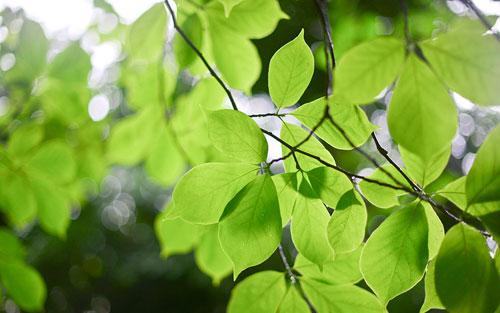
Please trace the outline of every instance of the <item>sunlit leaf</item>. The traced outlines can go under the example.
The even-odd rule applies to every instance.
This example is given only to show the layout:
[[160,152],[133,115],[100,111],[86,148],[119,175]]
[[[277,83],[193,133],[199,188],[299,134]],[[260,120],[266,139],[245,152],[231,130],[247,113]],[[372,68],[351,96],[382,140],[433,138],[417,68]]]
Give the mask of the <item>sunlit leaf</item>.
[[[398,205],[399,203],[398,197],[406,192],[405,191],[391,188],[386,186],[382,186],[376,183],[375,183],[364,180],[359,184],[363,196],[371,203],[380,208],[389,208]],[[372,174],[367,177],[378,182],[389,184],[398,187],[404,187],[408,185],[399,172],[390,164],[385,164],[375,170]],[[396,179],[396,183],[393,179],[392,178]]]
[[260,175],[246,186],[229,202],[219,225],[219,238],[224,251],[232,261],[234,270],[234,279],[246,268],[260,264],[272,255],[280,243],[282,228],[278,200],[275,188],[270,176],[266,175]]
[[325,204],[332,208],[336,208],[339,201],[345,193],[354,188],[347,176],[333,169],[322,166],[307,172],[307,177],[311,185],[312,189]]
[[447,166],[451,151],[451,145],[444,147],[433,156],[429,158],[423,158],[418,155],[411,152],[402,147],[399,148],[403,162],[405,165],[405,169],[409,176],[417,183],[422,186],[427,186],[438,178]]
[[445,309],[440,300],[437,294],[435,284],[435,261],[433,260],[429,263],[425,277],[425,299],[420,310],[421,313],[427,312],[431,309]]
[[201,271],[202,271],[211,277],[214,285],[218,285],[222,279],[231,273],[233,267],[231,262],[222,249],[218,236],[218,226],[212,224],[204,233],[201,237],[195,253],[195,259],[197,264]]
[[426,215],[423,206],[419,204],[406,207],[396,212],[381,224],[372,234],[368,240],[362,252],[360,264],[361,271],[366,282],[382,302],[386,304],[389,300],[413,287],[423,276],[428,261],[428,229]]
[[309,313],[310,311],[307,303],[302,297],[296,287],[292,285],[288,289],[288,290],[279,307],[277,313]]
[[314,58],[310,49],[304,40],[304,32],[303,29],[297,37],[279,49],[273,56],[270,61],[268,80],[270,96],[277,107],[285,107],[293,105],[299,100],[311,81],[314,70]]

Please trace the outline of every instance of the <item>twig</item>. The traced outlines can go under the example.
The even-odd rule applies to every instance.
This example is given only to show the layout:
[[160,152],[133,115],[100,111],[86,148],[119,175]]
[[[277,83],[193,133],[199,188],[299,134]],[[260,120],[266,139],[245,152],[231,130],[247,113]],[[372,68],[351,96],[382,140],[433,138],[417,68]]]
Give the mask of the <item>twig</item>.
[[284,117],[288,115],[284,113],[262,113],[260,114],[253,114],[247,116],[254,118],[267,117]]
[[298,280],[296,276],[293,272],[285,254],[283,247],[281,244],[279,244],[278,249],[279,254],[282,261],[292,284],[296,284],[297,280]]
[[475,14],[488,31],[491,31],[496,40],[500,42],[500,33],[496,31],[493,27],[493,26],[488,20],[483,12],[470,0],[460,0],[463,4],[471,9]]
[[220,77],[210,65],[206,59],[203,54],[194,44],[184,32],[180,27],[177,22],[174,12],[168,0],[164,0],[164,4],[165,4],[172,18],[173,23],[176,30],[181,36],[188,45],[189,45],[202,61],[210,73],[212,77],[214,77],[219,84],[224,90],[228,97],[234,110],[238,110],[236,103],[231,92],[224,82]]

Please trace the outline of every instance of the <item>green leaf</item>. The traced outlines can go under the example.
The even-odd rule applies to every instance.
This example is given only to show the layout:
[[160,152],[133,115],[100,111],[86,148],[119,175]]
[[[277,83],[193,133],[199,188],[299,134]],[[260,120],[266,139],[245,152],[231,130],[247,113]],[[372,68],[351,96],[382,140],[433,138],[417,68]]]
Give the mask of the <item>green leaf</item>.
[[480,148],[476,156],[475,160],[467,177],[466,186],[467,201],[468,205],[491,201],[500,201],[500,154],[500,126],[498,126],[492,130]]
[[362,276],[359,267],[359,262],[362,249],[362,245],[355,250],[349,253],[343,254],[337,254],[335,258],[324,264],[322,270],[319,269],[317,265],[309,261],[299,253],[295,261],[294,269],[301,273],[306,278],[324,282],[333,285],[339,285],[354,284],[361,280]]
[[208,118],[208,123],[209,137],[213,145],[224,154],[232,160],[258,164],[265,161],[267,157],[268,148],[266,140],[263,134],[256,123],[249,117],[245,114],[241,112],[233,110],[219,110],[211,113]]
[[285,296],[279,306],[277,313],[309,313],[310,311],[307,302],[304,300],[295,286],[296,285],[291,285],[288,290]]
[[293,212],[291,226],[291,233],[292,239],[299,253],[322,268],[326,263],[334,259],[334,253],[328,241],[327,228],[330,217],[327,210],[320,199],[315,199],[316,195],[307,181],[304,179],[299,187],[300,195],[297,200],[296,208]]
[[258,167],[254,165],[235,163],[207,163],[195,167],[185,174],[177,184],[174,190],[173,195],[176,210],[183,219],[192,223],[203,224],[212,224],[217,223],[229,201],[246,185],[256,177],[258,171]]
[[335,95],[340,97],[350,103],[355,104],[364,104],[372,102],[379,94],[395,80],[401,69],[404,62],[405,54],[405,49],[403,41],[389,37],[382,37],[371,41],[363,43],[349,50],[341,59],[335,71]]
[[375,296],[367,291],[357,286],[341,285],[331,285],[313,280],[308,279],[304,279],[302,285],[305,292],[308,297],[317,311],[323,313],[350,313],[354,312],[359,313],[380,313],[385,312],[385,309]]
[[446,146],[450,144],[456,132],[457,126],[457,115],[456,108],[449,94],[438,78],[434,75],[430,68],[412,53],[407,60],[402,74],[395,88],[388,111],[388,124],[390,132],[395,141],[409,151],[419,156],[424,160],[430,160]]
[[[300,127],[292,124],[285,123],[282,127],[280,138],[291,145],[296,146],[308,137],[309,133]],[[316,138],[310,137],[307,141],[300,146],[299,149],[319,157],[324,161],[329,162],[331,165],[336,163],[331,155]],[[297,152],[296,155],[302,170],[307,171],[311,170],[315,168],[324,166],[321,162]],[[293,172],[297,171],[296,165],[292,156],[283,161],[286,172]],[[290,150],[284,146],[282,146],[282,152],[283,156],[288,154]]]
[[497,271],[489,253],[485,238],[478,232],[466,225],[458,223],[447,232],[436,259],[435,268],[435,278],[436,290],[440,300],[449,312],[464,313],[468,312],[481,313],[494,312],[499,304],[500,283]]
[[420,203],[424,208],[429,230],[428,237],[428,250],[429,260],[434,259],[438,252],[444,237],[444,227],[440,220],[438,216],[430,204],[425,202]]
[[78,43],[73,43],[54,58],[50,64],[48,70],[48,74],[51,78],[56,79],[66,84],[76,84],[87,85],[88,75],[91,69],[90,56],[80,47]]
[[126,45],[125,47],[132,58],[137,59],[142,59],[149,62],[156,62],[162,54],[164,45],[165,44],[167,24],[166,17],[166,10],[163,3],[157,3],[139,17],[132,25],[128,34]]
[[109,162],[127,165],[135,165],[144,159],[150,152],[151,146],[154,141],[161,122],[160,120],[159,111],[156,107],[151,107],[143,110],[136,114],[121,119],[112,129],[107,148],[107,157]]
[[[204,29],[201,21],[197,14],[191,14],[181,23],[181,28],[194,45],[194,47],[201,48],[203,44],[203,33]],[[191,65],[195,61],[197,57],[196,53],[177,32],[174,38],[173,45],[173,49],[175,54],[176,60],[180,68],[185,68]]]
[[[246,37],[254,39],[258,39],[266,37],[274,31],[279,21],[288,17],[280,8],[279,1],[273,0],[254,0],[250,1],[246,0],[233,7],[227,19],[225,17],[220,6],[214,6],[210,7],[209,15],[210,19],[219,19],[225,26]],[[239,1],[237,0],[218,0],[221,1]]]
[[13,259],[18,259],[22,260],[25,257],[26,253],[25,249],[20,240],[9,230],[5,228],[1,227],[0,230],[0,242],[2,243],[0,246],[0,260],[7,261]]
[[411,178],[421,186],[427,186],[439,177],[446,167],[447,166],[451,151],[451,144],[442,149],[431,158],[422,158],[418,155],[413,153],[401,146],[399,148],[403,162],[405,165],[405,170]]
[[429,311],[431,309],[445,309],[438,296],[436,291],[435,282],[435,261],[433,260],[429,262],[425,278],[425,299],[420,311],[422,313]]
[[36,151],[31,159],[26,164],[28,172],[43,176],[43,177],[48,179],[57,183],[67,183],[74,179],[76,172],[76,163],[72,151],[69,146],[62,141],[55,140],[53,141],[47,142]]
[[[406,193],[404,190],[398,190],[363,180],[359,184],[362,193],[365,198],[374,205],[380,208],[388,208],[399,205],[398,197]],[[402,185],[406,186],[407,184],[401,174],[390,164],[384,164],[367,177],[379,182],[386,183],[396,186]],[[392,178],[387,173],[393,176],[399,183],[394,182]]]
[[299,195],[298,190],[299,183],[298,182],[298,174],[294,173],[284,173],[282,174],[271,176],[276,189],[279,202],[282,225],[283,226],[287,225],[291,218],[294,209],[296,205],[297,199]]
[[65,238],[66,231],[70,223],[71,211],[70,203],[65,195],[63,194],[64,190],[48,184],[47,181],[39,180],[33,180],[32,183],[33,190],[35,197],[38,210],[38,215],[41,226],[46,232],[61,238]]
[[173,211],[173,203],[170,203],[165,210],[155,219],[155,231],[161,246],[161,253],[162,257],[166,258],[174,254],[184,254],[190,252],[198,241],[199,239],[202,227],[198,225],[191,224],[179,218],[174,218],[169,216],[169,212]]
[[294,105],[299,100],[311,81],[314,70],[314,57],[309,47],[304,40],[304,31],[302,30],[297,37],[279,49],[273,56],[270,61],[268,78],[269,90],[270,96],[278,108]]
[[229,202],[219,225],[219,237],[222,248],[231,260],[233,264],[235,278],[246,268],[260,264],[272,255],[280,243],[282,228],[278,200],[275,188],[270,176],[266,175],[260,175],[246,186]]
[[360,246],[365,236],[365,230],[367,219],[367,214],[364,202],[360,195],[352,189],[342,196],[338,204],[335,208],[334,212],[330,219],[327,230],[330,244],[336,253],[347,253],[353,251]]
[[11,223],[19,227],[23,226],[30,222],[35,218],[37,209],[36,202],[33,192],[29,183],[23,176],[17,175],[13,175],[6,178],[2,183],[2,191],[3,198],[2,209],[8,217]]
[[336,208],[339,201],[344,194],[353,188],[351,181],[344,174],[330,168],[323,166],[309,171],[306,173],[312,188],[312,189],[325,204],[332,208]]
[[449,87],[463,96],[480,105],[496,105],[500,104],[500,90],[498,87],[498,77],[500,77],[500,47],[495,39],[493,35],[484,35],[484,28],[478,23],[467,22],[449,32],[439,36],[433,40],[428,40],[421,43],[421,47],[427,60],[429,61],[433,69],[443,80]]
[[[209,33],[212,45],[213,56],[218,69],[221,73],[223,77],[230,87],[249,93],[252,87],[259,77],[261,70],[261,61],[257,50],[250,40],[240,34],[215,21],[211,21],[209,28]],[[234,60],[238,60],[238,66],[235,66]]]
[[40,125],[33,123],[27,123],[22,125],[13,132],[9,137],[7,149],[8,153],[13,156],[19,157],[23,157],[29,154],[35,147],[39,145],[43,138],[44,134],[44,129]]
[[230,260],[223,251],[218,236],[218,225],[211,225],[207,231],[202,236],[196,249],[195,256],[196,263],[202,272],[204,272],[212,278],[212,283],[217,287],[222,279],[231,273],[232,269],[232,264]]
[[390,216],[372,233],[362,252],[360,264],[361,271],[366,282],[384,304],[396,296],[412,288],[423,276],[428,261],[428,230],[426,214],[422,205],[418,204],[401,209]]
[[[315,133],[330,145],[338,149],[347,150],[353,149],[349,139],[356,147],[361,145],[366,142],[370,135],[377,127],[370,123],[364,111],[358,107],[346,104],[330,103],[330,115],[337,126],[342,129],[349,140],[347,140],[339,129],[332,124],[330,120],[325,120]],[[323,97],[312,102],[303,105],[291,114],[310,129],[314,128],[319,122],[323,116],[325,108],[326,102]]]
[[227,311],[229,313],[235,313],[246,312],[251,313],[272,312],[276,312],[280,303],[286,292],[286,285],[284,275],[283,273],[272,271],[263,271],[250,276],[237,285],[232,292]]
[[17,261],[13,262],[6,262],[0,261],[0,274],[1,282],[7,293],[23,311],[42,311],[46,296],[46,288],[43,280],[39,273],[31,267],[26,265],[22,262]]
[[231,12],[232,8],[242,2],[244,0],[218,0],[224,7],[225,16],[228,17]]
[[4,74],[7,82],[24,82],[31,83],[36,77],[40,75],[45,68],[47,60],[47,54],[49,47],[49,43],[40,25],[28,19],[24,18],[24,22],[18,37],[18,43],[15,50],[16,60],[14,67]]
[[152,144],[151,150],[146,160],[145,168],[149,176],[159,183],[165,186],[168,186],[172,184],[184,173],[186,166],[184,158],[176,146],[175,140],[172,135],[171,131],[168,130],[169,125],[162,124],[161,128],[157,130],[158,134],[157,137]]

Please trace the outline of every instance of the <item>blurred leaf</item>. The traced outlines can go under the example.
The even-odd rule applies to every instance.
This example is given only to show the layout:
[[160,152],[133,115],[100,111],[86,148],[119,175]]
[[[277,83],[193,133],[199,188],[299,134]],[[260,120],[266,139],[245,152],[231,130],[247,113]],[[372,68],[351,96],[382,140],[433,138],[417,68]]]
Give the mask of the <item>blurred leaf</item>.
[[0,246],[0,261],[8,261],[14,259],[23,260],[26,254],[26,251],[20,240],[10,231],[7,229],[2,227],[0,230],[0,242],[2,243]]
[[42,140],[44,135],[44,131],[40,124],[33,123],[27,123],[23,124],[19,127],[10,135],[7,150],[9,154],[18,158],[24,157],[32,151]]
[[395,141],[409,151],[426,160],[433,158],[435,154],[451,143],[457,128],[457,112],[454,104],[446,89],[425,63],[412,54],[408,57],[402,74],[395,88],[388,111],[388,124],[390,132]]
[[[181,28],[194,45],[196,47],[201,49],[203,41],[203,36],[204,28],[200,19],[197,14],[190,14],[182,23]],[[196,60],[197,56],[195,52],[177,32],[174,38],[173,47],[177,62],[180,68],[185,68],[192,64]]]
[[396,79],[403,65],[405,56],[405,50],[404,43],[400,40],[388,37],[383,37],[359,45],[347,52],[340,61],[335,71],[335,95],[344,99],[353,104],[366,104],[372,102],[378,95]]
[[62,141],[58,140],[54,140],[44,143],[33,155],[31,159],[27,162],[26,167],[27,171],[31,174],[40,175],[49,180],[61,184],[69,182],[75,178],[76,170],[76,165],[72,149]]
[[51,78],[57,79],[66,84],[80,84],[86,86],[87,84],[87,77],[91,69],[90,56],[80,47],[78,43],[73,43],[56,56],[49,65],[48,74]]

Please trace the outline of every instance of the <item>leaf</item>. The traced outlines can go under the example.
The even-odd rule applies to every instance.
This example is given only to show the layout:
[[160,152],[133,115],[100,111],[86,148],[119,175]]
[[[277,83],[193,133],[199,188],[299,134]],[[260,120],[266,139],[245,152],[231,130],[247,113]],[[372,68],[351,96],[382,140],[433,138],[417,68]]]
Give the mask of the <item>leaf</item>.
[[428,60],[434,70],[450,88],[479,105],[496,105],[500,104],[500,90],[498,87],[498,77],[500,77],[500,60],[498,57],[500,50],[498,43],[492,35],[483,35],[484,31],[482,26],[477,22],[469,22],[446,33],[439,36],[434,40],[428,40],[421,43],[421,47],[427,60]]
[[366,282],[384,304],[396,296],[412,288],[423,276],[428,261],[428,230],[426,214],[422,205],[418,204],[401,209],[390,216],[372,233],[361,254],[360,268]]
[[282,299],[285,295],[287,289],[283,273],[272,271],[263,271],[252,275],[241,282],[233,289],[227,311],[229,313],[237,313],[244,312],[251,313],[276,312]]
[[396,79],[402,67],[405,57],[405,50],[404,43],[399,39],[388,37],[382,37],[371,41],[363,43],[349,50],[341,59],[335,71],[335,94],[353,104],[364,104],[372,102],[378,95]]
[[36,203],[31,187],[28,182],[23,176],[17,175],[9,176],[9,177],[2,182],[2,190],[3,198],[2,209],[8,217],[10,222],[16,226],[20,227],[24,226],[35,218],[37,210]]
[[[266,37],[272,33],[281,19],[286,19],[289,17],[280,8],[279,1],[273,0],[258,0],[246,1],[246,0],[233,7],[227,19],[225,19],[219,6],[214,6],[210,8],[209,14],[210,19],[218,18],[222,20],[225,26],[246,37],[254,39],[258,39]],[[240,1],[238,0],[221,0],[224,1]]]
[[176,146],[175,140],[168,128],[170,126],[162,124],[161,128],[157,130],[158,134],[156,139],[153,141],[150,153],[147,157],[145,165],[145,168],[149,176],[159,183],[165,186],[168,186],[172,184],[184,173],[186,166],[184,158]]
[[288,290],[285,296],[279,306],[277,313],[309,313],[310,311],[307,302],[304,300],[295,286],[296,285],[291,285]]
[[425,278],[425,299],[420,311],[422,313],[429,311],[431,309],[445,309],[440,300],[437,294],[435,284],[435,261],[433,260],[429,262]]
[[107,157],[109,162],[131,166],[136,164],[143,160],[149,153],[157,131],[160,127],[161,123],[158,108],[152,107],[143,110],[136,114],[121,119],[112,129],[107,148]]
[[443,148],[432,157],[427,159],[423,159],[418,155],[411,152],[400,146],[399,148],[403,162],[405,165],[405,170],[410,177],[421,186],[427,186],[438,178],[447,166],[451,151],[451,144]]
[[163,51],[163,47],[165,43],[167,26],[165,7],[162,3],[157,3],[139,17],[132,25],[129,32],[125,46],[131,57],[135,59],[142,59],[151,62],[156,62],[161,56]]
[[196,249],[195,256],[196,263],[200,270],[211,277],[213,285],[218,286],[222,279],[231,273],[232,269],[232,264],[230,260],[223,251],[218,238],[218,225],[211,225],[207,231],[202,236]]
[[434,259],[438,252],[442,242],[444,238],[444,227],[440,220],[438,216],[430,204],[425,202],[420,203],[424,208],[428,226],[428,250],[429,260]]
[[48,67],[48,74],[51,78],[56,79],[66,84],[87,85],[88,75],[91,69],[90,56],[80,47],[78,43],[73,43],[60,53],[56,55]]
[[302,280],[303,289],[317,311],[323,313],[349,313],[353,312],[360,313],[385,312],[384,308],[373,294],[357,286],[341,285],[331,285],[313,280],[307,279]]
[[7,149],[8,153],[13,156],[19,157],[23,157],[29,154],[35,147],[39,145],[43,138],[44,134],[44,129],[40,125],[33,123],[27,123],[22,125],[13,132],[9,137]]
[[[204,29],[200,19],[197,14],[191,14],[181,23],[181,28],[194,45],[194,46],[198,48],[202,47],[203,41],[203,33]],[[195,52],[177,32],[174,37],[173,48],[175,54],[176,60],[180,68],[185,68],[189,66],[196,60],[197,56]],[[233,0],[226,0],[231,1]]]
[[245,114],[241,112],[233,110],[219,110],[211,113],[208,118],[208,128],[210,140],[214,146],[229,158],[248,163],[258,164],[266,160],[268,149],[266,139],[256,123],[249,117]]
[[307,177],[311,185],[312,189],[325,204],[332,208],[336,208],[339,201],[344,194],[353,188],[351,181],[344,174],[330,168],[324,166],[313,169],[307,172]]
[[[233,88],[249,93],[252,87],[259,77],[261,70],[261,61],[257,49],[249,40],[239,33],[233,31],[223,25],[211,20],[209,27],[209,33],[212,45],[213,56],[218,69],[221,73],[225,81]],[[238,60],[238,66],[234,67],[234,60]]]
[[[380,208],[388,208],[399,205],[398,197],[406,193],[404,190],[399,190],[363,180],[359,184],[362,193],[365,198],[374,205]],[[407,186],[407,183],[399,172],[390,164],[384,164],[375,170],[368,178],[384,183],[390,184],[394,186],[398,186],[400,185]],[[394,177],[398,183],[394,182],[392,178],[386,173],[388,173]]]
[[25,258],[26,252],[24,247],[21,242],[11,231],[6,228],[0,227],[0,241],[3,245],[0,245],[0,260],[6,261],[14,259],[19,259],[21,260]]
[[199,224],[212,224],[217,223],[229,201],[246,185],[257,176],[258,167],[254,165],[235,163],[206,163],[195,167],[185,174],[176,185],[173,194],[175,208],[182,218],[189,222]]
[[269,91],[271,98],[278,108],[294,105],[300,98],[311,81],[314,70],[314,57],[309,47],[304,40],[304,31],[302,30],[297,37],[279,49],[270,60],[268,77]]
[[364,202],[360,195],[352,189],[342,196],[331,217],[327,228],[329,243],[336,253],[347,253],[353,251],[360,246],[365,236],[365,230],[367,219],[367,214]]
[[308,182],[303,180],[300,186],[300,195],[297,200],[296,208],[293,212],[291,226],[291,233],[292,239],[299,253],[312,262],[316,264],[321,268],[326,263],[330,261],[334,258],[334,252],[330,246],[327,235],[327,230],[328,222],[330,217],[327,210],[319,199],[315,199],[315,194]]
[[496,126],[489,134],[477,153],[475,160],[467,177],[466,184],[466,188],[467,202],[469,206],[475,203],[479,203],[491,201],[500,201],[500,144],[500,126]]
[[16,60],[15,64],[5,75],[5,80],[8,82],[24,82],[31,83],[36,77],[40,75],[45,68],[47,60],[47,54],[49,47],[49,43],[45,35],[43,30],[39,24],[25,18],[23,18],[24,22],[18,37],[18,42],[15,50]]
[[218,0],[224,7],[225,16],[228,17],[231,12],[232,8],[242,2],[244,0]]
[[404,69],[399,80],[396,85],[388,110],[388,124],[390,132],[395,141],[409,151],[421,157],[427,163],[439,151],[450,144],[455,134],[457,127],[457,115],[456,108],[446,89],[425,63],[412,53],[407,59]]
[[74,179],[76,172],[76,163],[72,151],[69,146],[62,141],[54,140],[53,141],[47,142],[36,151],[31,159],[26,163],[27,171],[40,175],[57,183],[67,183]]
[[235,278],[246,268],[260,264],[272,255],[280,243],[282,230],[278,199],[275,188],[270,176],[266,175],[260,175],[246,186],[229,202],[219,225],[219,237],[222,248],[233,264]]
[[349,253],[343,254],[337,254],[335,258],[324,264],[323,269],[320,270],[317,265],[309,261],[299,253],[295,261],[294,269],[301,273],[306,278],[324,282],[333,285],[339,285],[354,284],[363,279],[359,267],[359,262],[362,249],[362,245],[355,250]]
[[298,174],[294,173],[284,173],[282,174],[271,176],[276,189],[279,202],[282,225],[283,226],[287,225],[291,218],[294,209],[296,205],[297,199],[299,195],[298,190],[299,183],[298,182]]
[[[338,127],[343,130],[345,134],[356,147],[361,145],[366,142],[371,133],[376,129],[375,125],[371,124],[363,110],[358,107],[346,104],[332,103],[329,110],[333,120]],[[324,114],[326,102],[324,98],[321,98],[301,106],[291,114],[310,129],[314,128],[319,122]],[[321,125],[315,133],[330,145],[338,149],[347,150],[353,149],[353,147],[338,128],[327,119]]]
[[160,242],[161,248],[161,253],[162,257],[166,258],[174,254],[184,254],[190,252],[198,241],[201,234],[201,226],[189,223],[179,218],[171,217],[169,216],[169,212],[173,211],[173,204],[171,203],[164,212],[163,212],[155,219],[155,229],[156,235]]
[[451,312],[463,313],[468,312],[481,313],[494,312],[499,303],[500,285],[498,274],[493,261],[490,257],[486,241],[480,233],[466,225],[459,223],[452,227],[447,233],[442,244],[435,262],[435,281],[437,294],[443,305]]
[[46,232],[64,239],[66,232],[70,222],[71,210],[70,204],[62,189],[53,187],[45,181],[41,180],[33,180],[32,183],[33,190],[35,197],[38,211],[38,215],[41,226]]
[[0,261],[0,274],[1,282],[8,294],[22,310],[29,311],[41,311],[45,302],[46,296],[46,288],[43,280],[39,273],[31,267],[26,265],[22,262],[17,261],[13,262],[6,262]]
[[[282,125],[280,138],[292,146],[296,146],[308,137],[309,133],[298,126],[286,123]],[[331,155],[316,138],[310,137],[307,141],[300,145],[299,150],[312,154],[331,164],[335,164],[333,157]],[[323,164],[316,160],[298,152],[295,154],[302,170],[307,171],[311,170],[315,168],[324,166]],[[292,156],[283,161],[286,172],[294,172],[298,170]],[[284,156],[288,154],[290,150],[284,146],[282,146],[282,155]]]

